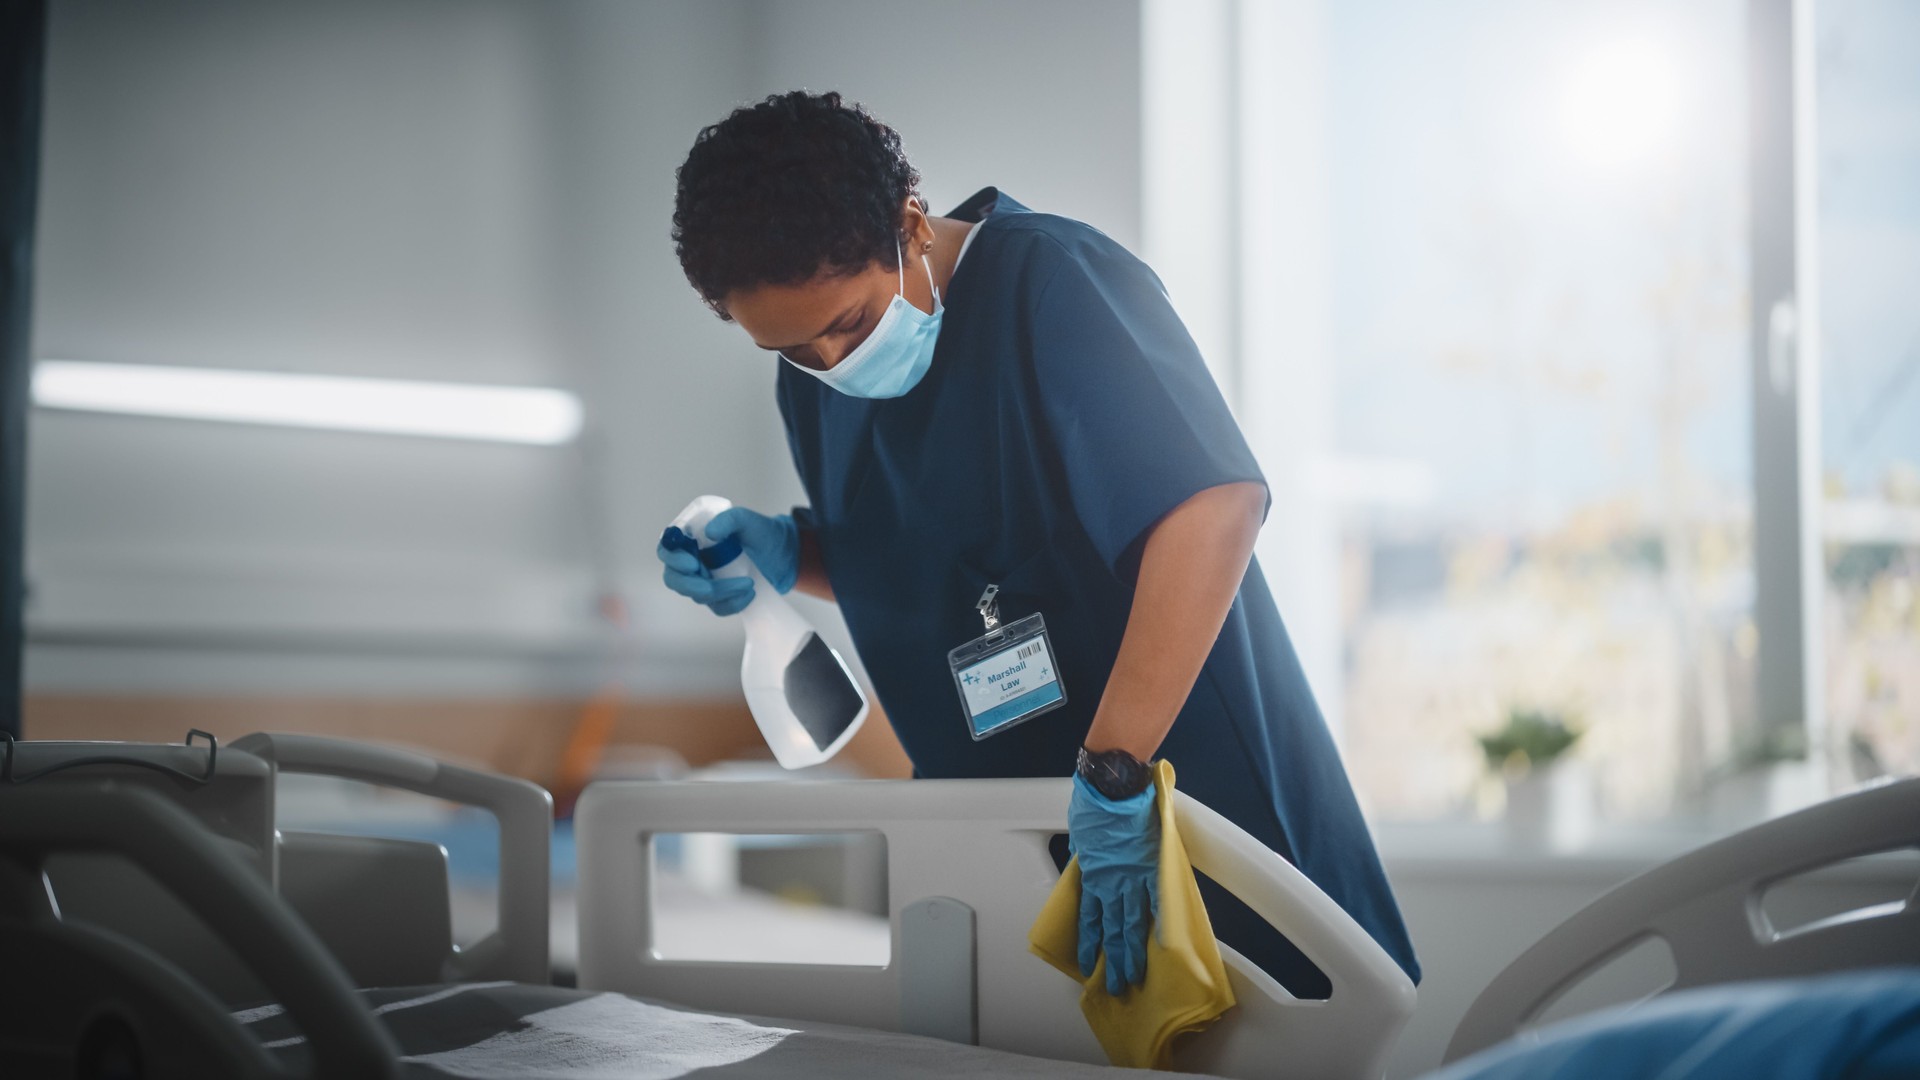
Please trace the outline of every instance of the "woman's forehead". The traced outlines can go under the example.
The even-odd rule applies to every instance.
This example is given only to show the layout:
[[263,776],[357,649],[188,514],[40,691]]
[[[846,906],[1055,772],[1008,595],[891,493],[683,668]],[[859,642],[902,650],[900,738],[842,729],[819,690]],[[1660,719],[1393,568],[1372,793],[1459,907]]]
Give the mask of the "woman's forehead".
[[833,326],[849,308],[869,301],[883,283],[891,290],[894,272],[875,265],[860,273],[823,274],[802,283],[781,285],[769,284],[734,291],[727,296],[724,304],[729,315],[760,347],[775,349],[809,342]]

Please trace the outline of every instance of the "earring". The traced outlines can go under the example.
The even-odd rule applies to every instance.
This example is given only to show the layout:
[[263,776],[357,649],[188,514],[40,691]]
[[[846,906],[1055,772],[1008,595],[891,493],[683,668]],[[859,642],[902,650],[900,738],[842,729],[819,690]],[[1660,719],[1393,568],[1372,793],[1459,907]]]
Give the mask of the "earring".
[[930,240],[923,243],[923,252],[930,252],[933,246],[933,242]]

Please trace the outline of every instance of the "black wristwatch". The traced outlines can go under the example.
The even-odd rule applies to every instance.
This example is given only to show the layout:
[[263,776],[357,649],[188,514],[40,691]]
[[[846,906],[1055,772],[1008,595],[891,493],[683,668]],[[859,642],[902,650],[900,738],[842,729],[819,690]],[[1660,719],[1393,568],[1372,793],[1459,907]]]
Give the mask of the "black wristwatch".
[[1083,746],[1077,755],[1076,773],[1109,800],[1121,800],[1140,794],[1152,782],[1152,767],[1124,750],[1116,749],[1093,752]]

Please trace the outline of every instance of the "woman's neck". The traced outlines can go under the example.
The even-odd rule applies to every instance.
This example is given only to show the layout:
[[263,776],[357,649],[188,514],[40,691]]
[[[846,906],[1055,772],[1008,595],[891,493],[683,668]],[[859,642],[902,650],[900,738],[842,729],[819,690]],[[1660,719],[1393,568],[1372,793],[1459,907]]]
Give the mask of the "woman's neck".
[[933,250],[925,253],[931,264],[932,277],[944,296],[947,289],[947,284],[955,269],[961,248],[969,231],[976,224],[945,217],[929,217],[928,221],[934,232]]

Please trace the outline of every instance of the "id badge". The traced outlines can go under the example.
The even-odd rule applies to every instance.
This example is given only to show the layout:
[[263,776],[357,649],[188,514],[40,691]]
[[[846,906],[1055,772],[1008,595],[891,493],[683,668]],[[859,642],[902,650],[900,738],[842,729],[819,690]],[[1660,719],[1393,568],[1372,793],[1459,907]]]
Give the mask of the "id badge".
[[986,624],[986,634],[949,652],[949,663],[972,738],[977,742],[1066,703],[1065,687],[1052,652],[1043,616],[1037,613],[1004,625],[999,622],[996,598],[998,586],[990,586],[977,606]]

